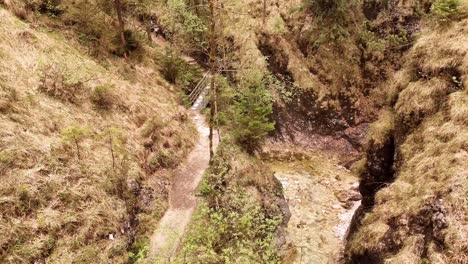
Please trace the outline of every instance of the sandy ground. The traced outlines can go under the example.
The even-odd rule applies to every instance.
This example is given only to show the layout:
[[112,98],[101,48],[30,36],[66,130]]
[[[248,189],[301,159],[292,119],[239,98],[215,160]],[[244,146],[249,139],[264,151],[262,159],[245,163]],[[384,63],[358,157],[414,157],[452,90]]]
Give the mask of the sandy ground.
[[286,263],[317,264],[338,263],[342,253],[345,237],[354,212],[359,205],[359,201],[348,201],[348,205],[337,198],[338,193],[352,194],[357,195],[352,189],[357,187],[358,179],[347,170],[339,165],[332,159],[324,157],[318,157],[314,160],[289,163],[278,163],[272,164],[277,179],[281,181],[291,212],[291,217],[287,230],[297,253],[295,258]]
[[175,175],[169,194],[169,208],[164,215],[153,234],[151,240],[149,259],[148,263],[170,263],[172,258],[175,254],[186,228],[189,223],[197,203],[197,199],[195,195],[195,191],[202,178],[203,175],[209,164],[209,129],[202,114],[197,109],[192,109],[190,115],[198,130],[200,135],[199,140],[192,152],[189,155],[185,163],[180,166]]

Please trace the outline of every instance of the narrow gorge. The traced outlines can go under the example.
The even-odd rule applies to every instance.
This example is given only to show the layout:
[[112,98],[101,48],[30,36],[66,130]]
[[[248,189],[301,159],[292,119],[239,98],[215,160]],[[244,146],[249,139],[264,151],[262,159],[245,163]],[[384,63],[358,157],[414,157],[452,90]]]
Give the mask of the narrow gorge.
[[41,0],[0,0],[0,263],[69,264],[255,264],[468,264],[468,161],[468,0]]

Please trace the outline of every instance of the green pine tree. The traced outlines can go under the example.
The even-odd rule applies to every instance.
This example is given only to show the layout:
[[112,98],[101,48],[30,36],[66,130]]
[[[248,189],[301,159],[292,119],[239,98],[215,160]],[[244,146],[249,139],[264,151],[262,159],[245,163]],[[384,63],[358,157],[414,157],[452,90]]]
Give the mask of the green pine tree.
[[272,113],[272,99],[270,94],[266,88],[264,82],[258,82],[249,85],[245,91],[239,95],[239,98],[235,105],[234,116],[234,120],[236,127],[234,134],[239,143],[241,143],[246,148],[251,150],[256,147],[260,139],[266,136],[270,131],[274,130],[275,124],[270,118]]

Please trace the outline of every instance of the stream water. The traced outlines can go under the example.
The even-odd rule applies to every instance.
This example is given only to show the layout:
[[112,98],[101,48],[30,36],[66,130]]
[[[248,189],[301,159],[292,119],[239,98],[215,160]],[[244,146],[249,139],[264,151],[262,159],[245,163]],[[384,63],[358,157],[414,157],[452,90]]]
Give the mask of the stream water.
[[346,235],[354,213],[360,204],[360,196],[357,190],[358,179],[346,169],[338,165],[335,159],[324,156],[318,156],[312,160],[290,163],[273,163],[272,167],[278,180],[282,183],[285,195],[291,211],[291,218],[287,228],[291,241],[291,246],[295,248],[296,254],[288,259],[286,263],[316,264],[331,263],[339,263],[343,252]]

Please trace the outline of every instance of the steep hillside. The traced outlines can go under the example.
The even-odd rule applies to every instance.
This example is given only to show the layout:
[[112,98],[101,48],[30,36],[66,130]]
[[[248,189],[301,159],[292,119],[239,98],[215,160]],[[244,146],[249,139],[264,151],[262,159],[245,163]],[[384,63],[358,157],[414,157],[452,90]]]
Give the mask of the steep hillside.
[[[127,263],[129,250],[137,233],[142,236],[156,224],[166,207],[167,192],[166,187],[174,168],[192,147],[196,132],[180,104],[179,90],[163,80],[156,64],[125,64],[119,59],[96,60],[87,56],[87,50],[75,40],[40,25],[24,23],[4,9],[0,9],[0,247],[0,263]],[[157,50],[148,48],[148,54],[159,54]]]
[[364,211],[358,218],[357,230],[350,240],[347,251],[349,263],[466,263],[468,256],[466,206],[466,199],[468,183],[468,122],[468,18],[428,29],[422,33],[405,59],[404,66],[394,77],[388,93],[389,108],[383,111],[378,121],[372,125],[366,150],[366,158],[362,161],[361,182],[360,190],[364,197],[363,201]]

